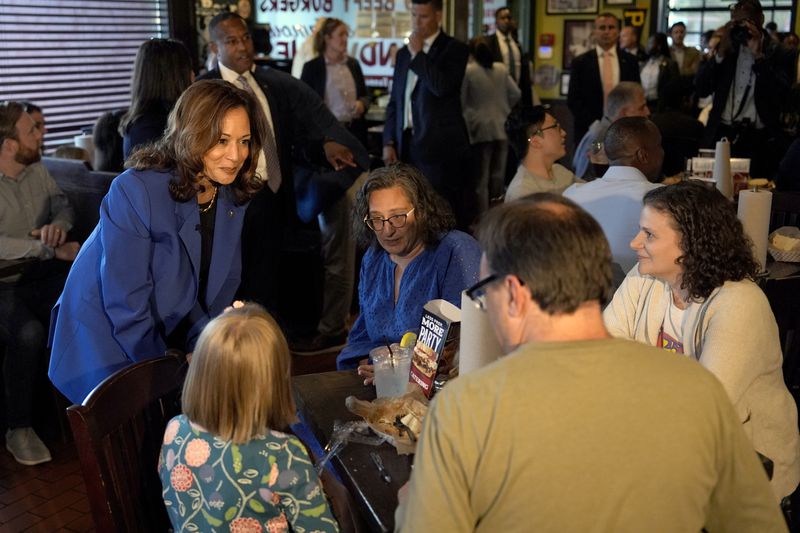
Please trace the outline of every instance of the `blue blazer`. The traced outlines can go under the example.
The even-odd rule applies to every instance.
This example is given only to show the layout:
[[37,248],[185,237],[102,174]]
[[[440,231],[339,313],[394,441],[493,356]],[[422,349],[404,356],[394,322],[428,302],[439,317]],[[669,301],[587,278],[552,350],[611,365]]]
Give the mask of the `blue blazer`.
[[70,271],[64,291],[52,311],[50,335],[51,354],[49,378],[73,402],[80,403],[93,388],[116,371],[135,362],[164,355],[166,339],[185,316],[190,322],[189,341],[190,349],[205,324],[231,303],[239,284],[241,267],[240,244],[245,205],[235,206],[233,193],[225,186],[218,191],[212,255],[204,305],[198,301],[201,246],[199,210],[196,201],[177,202],[169,195],[168,186],[174,175],[165,171],[140,171],[129,169],[115,179],[101,205],[100,221],[81,249]]

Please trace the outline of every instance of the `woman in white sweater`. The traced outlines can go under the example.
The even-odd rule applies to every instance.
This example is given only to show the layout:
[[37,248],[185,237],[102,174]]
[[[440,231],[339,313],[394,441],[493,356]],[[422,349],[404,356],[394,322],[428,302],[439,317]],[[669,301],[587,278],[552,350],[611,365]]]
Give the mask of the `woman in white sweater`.
[[764,293],[753,281],[758,267],[733,206],[716,190],[697,183],[682,182],[675,185],[656,189],[646,194],[640,220],[640,231],[631,243],[638,256],[638,265],[631,270],[603,313],[606,325],[612,336],[632,339],[692,357],[718,377],[726,390],[756,451],[774,463],[772,486],[778,500],[791,494],[800,482],[800,451],[796,405],[783,380],[781,349],[776,321]]

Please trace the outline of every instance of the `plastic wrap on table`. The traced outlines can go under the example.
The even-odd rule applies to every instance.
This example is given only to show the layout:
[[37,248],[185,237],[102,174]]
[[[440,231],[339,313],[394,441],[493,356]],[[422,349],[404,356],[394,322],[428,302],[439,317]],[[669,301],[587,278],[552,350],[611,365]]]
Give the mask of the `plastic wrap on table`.
[[398,453],[402,455],[414,453],[417,439],[422,428],[422,423],[428,408],[427,400],[419,387],[410,386],[411,391],[403,396],[395,398],[379,398],[373,401],[360,400],[353,396],[348,397],[345,402],[347,408],[353,413],[363,418],[374,432],[382,436],[395,447]]

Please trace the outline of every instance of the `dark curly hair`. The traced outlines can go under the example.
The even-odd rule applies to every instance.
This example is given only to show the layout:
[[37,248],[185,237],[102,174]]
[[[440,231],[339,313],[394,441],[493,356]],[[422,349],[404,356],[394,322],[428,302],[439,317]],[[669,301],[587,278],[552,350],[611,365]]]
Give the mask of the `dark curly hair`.
[[174,169],[176,177],[169,184],[170,195],[175,201],[184,202],[194,199],[199,190],[204,168],[203,156],[219,142],[224,116],[231,110],[243,108],[249,117],[251,136],[248,156],[230,187],[239,205],[248,202],[261,188],[263,183],[255,177],[258,158],[261,152],[268,125],[260,105],[252,95],[222,80],[201,80],[193,84],[181,95],[169,116],[166,131],[160,139],[135,151],[126,162],[126,166],[139,170],[150,169]]
[[671,216],[674,229],[680,233],[680,246],[683,254],[676,260],[683,268],[681,279],[681,289],[685,289],[692,300],[704,301],[715,288],[722,286],[727,281],[739,281],[743,279],[753,279],[760,268],[753,255],[750,240],[744,231],[733,205],[717,190],[697,182],[685,181],[668,186],[653,189],[644,196],[644,205]]
[[437,244],[444,235],[455,227],[455,220],[451,207],[434,189],[425,176],[415,167],[400,162],[371,171],[365,182],[357,193],[353,213],[353,223],[354,235],[358,243],[364,247],[378,245],[375,232],[367,227],[364,221],[369,212],[369,196],[372,192],[393,187],[399,187],[404,191],[415,210],[414,215],[421,240],[427,245]]

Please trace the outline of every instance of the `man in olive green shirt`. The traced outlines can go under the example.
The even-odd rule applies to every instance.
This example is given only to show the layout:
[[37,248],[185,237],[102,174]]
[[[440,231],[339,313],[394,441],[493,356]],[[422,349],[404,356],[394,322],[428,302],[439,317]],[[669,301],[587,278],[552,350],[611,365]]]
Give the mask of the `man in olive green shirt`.
[[481,266],[482,281],[466,293],[486,311],[499,342],[508,355],[485,368],[452,381],[436,396],[424,423],[407,496],[396,512],[397,531],[677,531],[788,531],[769,487],[767,476],[742,429],[723,388],[713,376],[696,363],[647,346],[609,337],[600,314],[611,287],[610,250],[599,225],[581,208],[561,196],[542,194],[492,209],[478,231],[484,251]]

